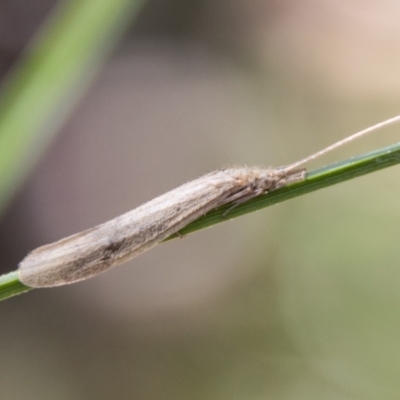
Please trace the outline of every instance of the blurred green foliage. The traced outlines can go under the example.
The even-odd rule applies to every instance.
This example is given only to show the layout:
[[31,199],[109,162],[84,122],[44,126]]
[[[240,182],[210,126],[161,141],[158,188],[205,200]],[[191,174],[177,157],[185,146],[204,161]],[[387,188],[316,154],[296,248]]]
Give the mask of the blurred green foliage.
[[15,192],[27,176],[80,96],[87,87],[101,63],[138,12],[144,0],[74,0],[61,2],[57,8],[29,46],[25,54],[13,69],[4,83],[0,97],[0,215]]

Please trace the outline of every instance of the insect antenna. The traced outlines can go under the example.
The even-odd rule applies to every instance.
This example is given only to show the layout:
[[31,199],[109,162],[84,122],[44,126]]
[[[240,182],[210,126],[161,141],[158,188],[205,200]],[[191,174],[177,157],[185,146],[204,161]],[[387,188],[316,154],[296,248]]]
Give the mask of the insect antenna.
[[290,171],[294,170],[308,162],[316,159],[342,146],[370,133],[374,132],[383,128],[384,127],[400,122],[400,115],[394,117],[369,127],[347,137],[315,153],[285,167],[284,168],[285,171]]

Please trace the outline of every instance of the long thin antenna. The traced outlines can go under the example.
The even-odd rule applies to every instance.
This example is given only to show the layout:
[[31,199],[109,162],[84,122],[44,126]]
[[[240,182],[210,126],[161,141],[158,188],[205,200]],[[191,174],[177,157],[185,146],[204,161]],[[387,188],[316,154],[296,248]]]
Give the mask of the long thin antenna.
[[321,150],[286,167],[285,171],[293,170],[306,163],[310,161],[320,157],[350,142],[367,134],[375,131],[395,123],[400,122],[400,115],[389,119],[367,128],[352,135],[329,146]]

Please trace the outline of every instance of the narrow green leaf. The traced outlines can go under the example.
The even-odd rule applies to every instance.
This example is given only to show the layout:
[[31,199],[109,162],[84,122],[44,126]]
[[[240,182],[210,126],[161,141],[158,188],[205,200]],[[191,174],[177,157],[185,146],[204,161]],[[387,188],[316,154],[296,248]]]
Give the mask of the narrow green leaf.
[[[212,211],[187,226],[180,231],[180,235],[184,235],[207,227],[260,209],[305,194],[385,168],[395,165],[400,163],[400,142],[388,147],[377,150],[373,152],[356,157],[315,170],[308,173],[305,180],[258,197],[238,206],[233,209],[225,216],[223,215],[232,205],[227,205]],[[0,300],[4,299],[31,289],[23,285],[18,280],[17,272],[14,272],[0,277]],[[169,240],[177,237],[177,235],[173,235],[166,240]]]
[[78,98],[87,87],[95,72],[116,41],[124,32],[128,24],[137,13],[145,0],[70,0],[63,1],[40,31],[24,56],[5,82],[0,95],[0,213],[31,170],[36,161],[51,140]]
[[0,276],[0,301],[19,294],[23,293],[32,289],[32,288],[26,286],[21,283],[18,278],[18,271],[13,272]]

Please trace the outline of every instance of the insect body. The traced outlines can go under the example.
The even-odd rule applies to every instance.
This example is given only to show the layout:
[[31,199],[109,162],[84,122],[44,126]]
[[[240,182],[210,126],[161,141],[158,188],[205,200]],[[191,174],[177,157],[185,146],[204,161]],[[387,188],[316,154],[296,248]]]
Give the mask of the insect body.
[[84,280],[131,259],[159,243],[209,211],[229,203],[235,205],[267,192],[304,179],[305,169],[296,169],[288,171],[284,169],[233,168],[215,171],[181,186],[154,199],[125,214],[95,227],[68,237],[54,243],[40,247],[31,252],[19,265],[19,278],[22,283],[31,287],[49,287],[62,285]]

